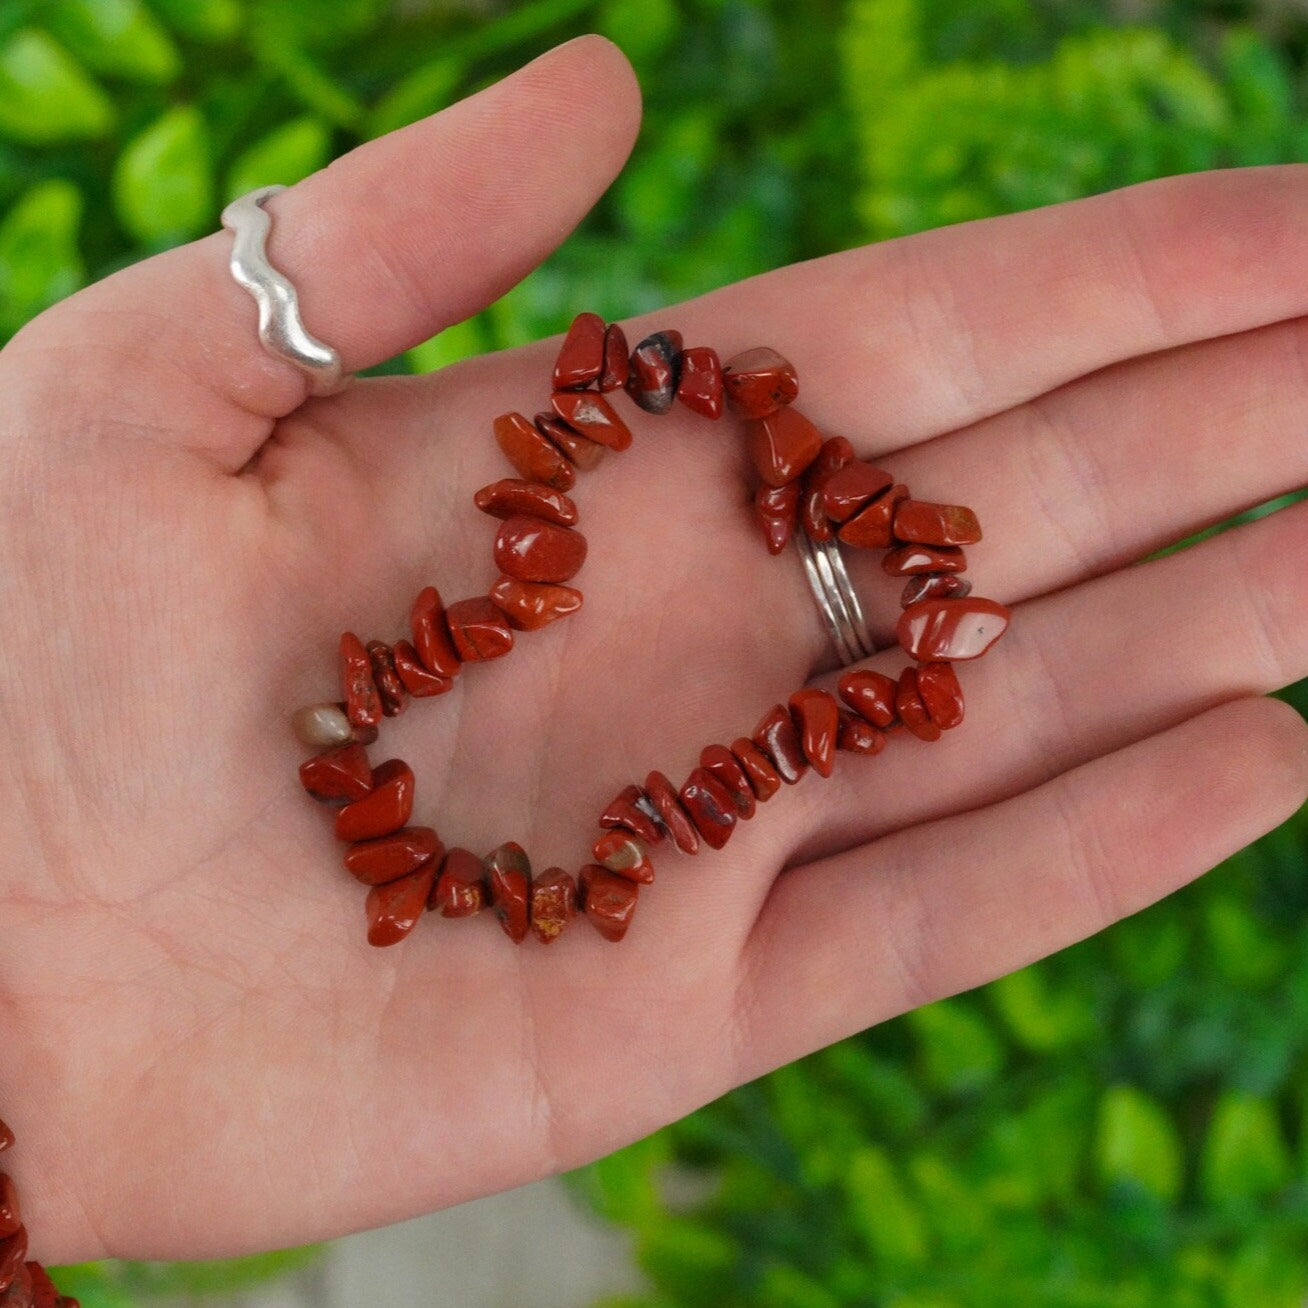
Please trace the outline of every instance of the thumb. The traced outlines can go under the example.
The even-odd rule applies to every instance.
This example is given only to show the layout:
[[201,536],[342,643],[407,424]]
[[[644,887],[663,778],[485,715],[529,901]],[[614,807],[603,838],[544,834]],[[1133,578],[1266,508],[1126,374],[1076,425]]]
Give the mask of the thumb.
[[[608,40],[590,34],[556,47],[511,75],[429,118],[365,144],[267,202],[273,222],[267,245],[270,260],[296,287],[306,330],[339,351],[347,372],[374,365],[475,313],[521,279],[564,239],[621,169],[632,147],[640,119],[640,92],[625,56]],[[268,422],[300,404],[308,388],[297,369],[262,350],[256,335],[256,306],[229,274],[232,235],[222,231],[139,263],[62,302],[11,343],[10,354],[55,334],[83,341],[78,388],[111,395],[119,432],[139,421],[157,443],[161,429],[235,470],[268,435]],[[148,323],[149,349],[141,340],[142,321]]]

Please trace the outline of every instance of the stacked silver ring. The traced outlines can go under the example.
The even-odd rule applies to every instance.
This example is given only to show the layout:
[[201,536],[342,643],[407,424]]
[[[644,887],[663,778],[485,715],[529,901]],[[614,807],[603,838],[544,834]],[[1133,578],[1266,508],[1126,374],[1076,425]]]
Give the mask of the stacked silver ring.
[[875,651],[861,606],[850,579],[838,543],[834,538],[826,541],[813,541],[801,527],[793,534],[823,622],[845,666],[871,656]]

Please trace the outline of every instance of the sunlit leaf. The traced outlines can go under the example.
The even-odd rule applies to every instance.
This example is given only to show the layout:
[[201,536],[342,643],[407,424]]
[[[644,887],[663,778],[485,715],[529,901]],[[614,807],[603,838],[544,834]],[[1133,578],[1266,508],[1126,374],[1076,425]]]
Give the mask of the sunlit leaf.
[[313,117],[301,117],[284,124],[251,145],[236,158],[229,171],[225,191],[229,199],[261,186],[276,184],[290,185],[324,166],[330,157],[331,131],[327,124]]
[[1181,1142],[1165,1108],[1140,1090],[1127,1084],[1107,1088],[1101,1100],[1096,1125],[1094,1154],[1096,1175],[1104,1187],[1127,1181],[1166,1203],[1178,1199],[1183,1181],[1183,1155]]
[[27,191],[0,221],[0,328],[12,332],[37,313],[79,287],[85,274],[77,242],[83,210],[83,196],[71,182],[53,180],[38,184]]
[[52,31],[91,68],[101,73],[147,83],[168,83],[181,71],[181,58],[177,48],[157,19],[139,0],[54,0],[49,20]]
[[168,111],[132,140],[117,160],[113,180],[114,207],[122,224],[144,245],[161,246],[185,240],[215,222],[214,181],[208,129],[197,107],[179,106]]
[[0,135],[28,144],[40,145],[106,135],[114,122],[114,111],[106,95],[64,48],[43,32],[26,28],[12,36],[0,49]]

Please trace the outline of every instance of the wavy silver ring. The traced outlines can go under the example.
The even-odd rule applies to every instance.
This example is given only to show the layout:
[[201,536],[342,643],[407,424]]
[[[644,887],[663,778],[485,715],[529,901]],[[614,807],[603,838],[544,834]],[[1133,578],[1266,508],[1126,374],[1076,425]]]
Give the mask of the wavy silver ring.
[[842,554],[836,541],[812,541],[801,528],[795,531],[796,544],[822,619],[845,667],[869,656],[875,651],[862,609],[849,577]]
[[231,201],[222,211],[221,222],[234,236],[229,265],[234,279],[252,295],[258,306],[258,339],[269,352],[297,367],[308,379],[313,395],[337,393],[351,378],[343,374],[339,352],[310,335],[301,320],[296,290],[292,283],[269,263],[265,246],[272,218],[263,206],[268,199],[286,188],[278,184],[255,189]]

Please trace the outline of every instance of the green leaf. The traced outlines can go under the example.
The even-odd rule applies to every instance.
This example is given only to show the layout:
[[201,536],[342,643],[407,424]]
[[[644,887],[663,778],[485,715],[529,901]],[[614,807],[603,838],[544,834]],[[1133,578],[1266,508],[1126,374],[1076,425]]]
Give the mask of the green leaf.
[[568,1183],[598,1215],[613,1223],[640,1227],[656,1222],[663,1210],[658,1185],[658,1172],[667,1161],[670,1153],[669,1141],[663,1133],[654,1133],[567,1175]]
[[1280,975],[1287,961],[1285,947],[1273,937],[1240,899],[1233,895],[1225,894],[1210,899],[1204,906],[1204,922],[1208,948],[1207,957],[1227,980],[1243,989],[1258,990],[1266,987]]
[[274,184],[290,185],[324,166],[330,157],[332,129],[320,119],[306,116],[294,119],[264,136],[239,155],[229,170],[225,191],[227,198],[233,198],[257,187]]
[[1115,964],[1134,986],[1146,990],[1156,988],[1175,974],[1183,963],[1189,946],[1189,931],[1176,902],[1165,900],[1149,909],[1119,922],[1105,933]]
[[102,137],[108,133],[114,121],[113,107],[106,95],[61,46],[45,33],[26,28],[13,35],[0,50],[0,134],[30,145],[45,145],[63,141]]
[[281,78],[287,90],[301,105],[339,127],[355,132],[360,131],[366,118],[365,110],[357,98],[334,78],[331,72],[288,37],[274,29],[262,28],[252,35],[252,48],[262,64]]
[[1000,978],[987,987],[987,994],[1020,1045],[1035,1052],[1047,1053],[1080,1045],[1094,1038],[1098,1029],[1092,1000],[1086,990],[1069,985],[1056,992],[1048,981],[1046,969],[1039,963]]
[[594,21],[594,28],[620,46],[636,67],[652,64],[664,55],[679,35],[684,21],[674,0],[604,0]]
[[1234,1091],[1227,1091],[1217,1102],[1204,1140],[1201,1159],[1202,1193],[1213,1204],[1256,1200],[1278,1192],[1291,1177],[1291,1162],[1273,1104],[1266,1100]]
[[975,1091],[993,1082],[1002,1070],[1005,1059],[1004,1049],[980,1015],[963,1000],[949,999],[915,1010],[907,1015],[906,1021],[917,1037],[925,1080],[938,1089],[957,1094]]
[[465,60],[442,56],[423,64],[403,78],[372,110],[368,118],[367,133],[371,137],[379,136],[439,111],[453,102],[466,76],[467,69]]
[[245,16],[240,0],[149,0],[152,7],[176,32],[195,40],[205,42],[224,42],[232,40],[239,32]]
[[1261,1308],[1303,1308],[1308,1280],[1308,1267],[1301,1251],[1278,1242],[1269,1234],[1258,1234],[1237,1251],[1224,1286],[1223,1308],[1247,1308],[1250,1304]]
[[177,77],[181,69],[181,59],[177,48],[156,18],[137,0],[56,0],[48,21],[52,31],[91,68],[99,72],[145,83],[165,84]]
[[870,1144],[855,1151],[849,1159],[844,1179],[848,1218],[854,1236],[861,1241],[872,1256],[891,1267],[922,1265],[929,1255],[929,1241],[926,1223],[919,1205],[910,1194],[885,1151]]
[[819,1282],[798,1268],[783,1264],[773,1263],[766,1267],[751,1296],[751,1303],[758,1308],[841,1308],[842,1301]]
[[486,351],[488,347],[485,322],[480,315],[460,323],[452,324],[437,335],[410,349],[407,354],[412,370],[417,373],[430,372],[468,357],[473,357]]
[[112,183],[116,213],[126,229],[139,241],[148,247],[160,247],[189,239],[214,221],[214,178],[208,129],[197,107],[181,105],[164,113],[125,148],[116,163]]
[[0,328],[11,333],[37,313],[78,288],[84,280],[84,269],[77,243],[83,208],[82,194],[72,183],[60,179],[37,184],[26,192],[0,223]]
[[1100,1102],[1094,1146],[1095,1170],[1101,1185],[1106,1188],[1127,1181],[1167,1204],[1179,1198],[1183,1181],[1183,1152],[1181,1142],[1165,1107],[1134,1086],[1118,1085],[1106,1090]]
[[686,1218],[666,1218],[645,1230],[637,1247],[638,1261],[659,1287],[675,1295],[679,1304],[710,1304],[719,1302],[739,1263],[741,1250],[729,1236],[707,1223]]

